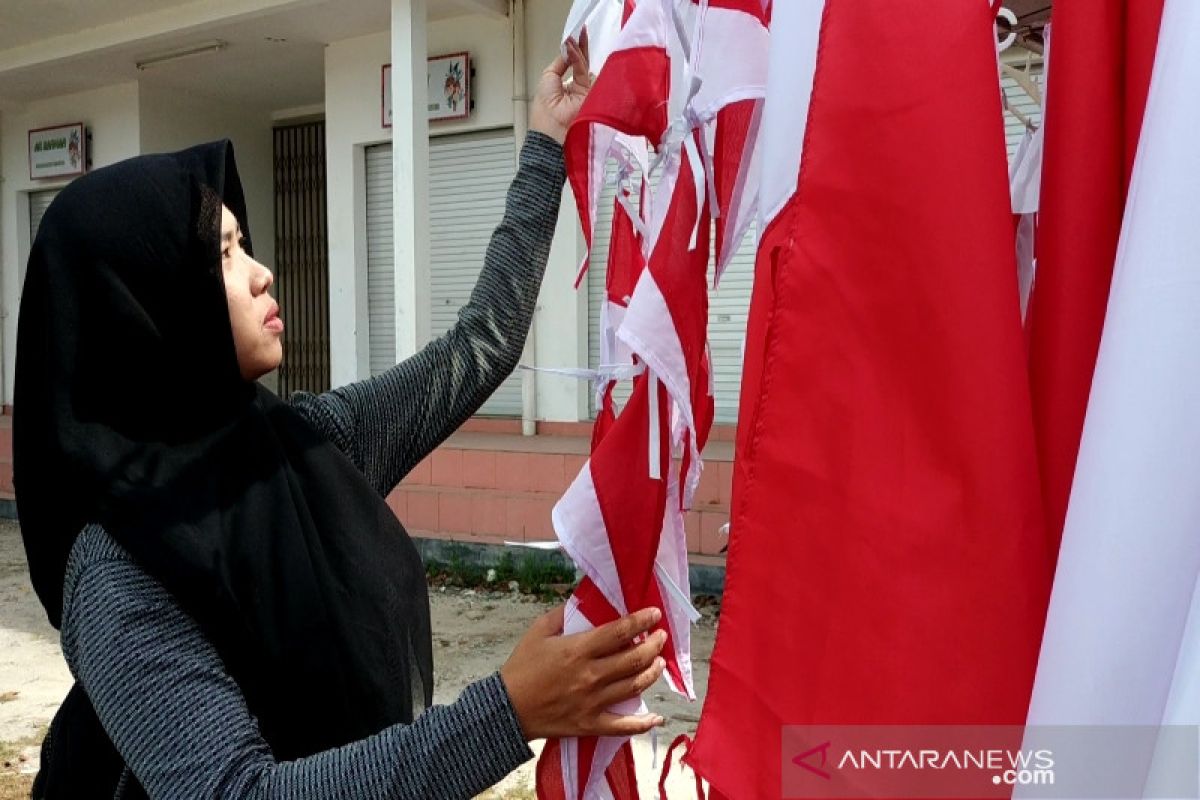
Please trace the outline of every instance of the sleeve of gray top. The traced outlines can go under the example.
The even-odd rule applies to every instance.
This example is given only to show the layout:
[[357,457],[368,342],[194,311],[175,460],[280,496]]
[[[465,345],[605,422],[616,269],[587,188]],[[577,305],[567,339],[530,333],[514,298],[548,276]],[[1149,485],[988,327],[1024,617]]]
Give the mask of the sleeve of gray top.
[[395,798],[472,798],[531,757],[498,673],[468,686],[454,704],[430,708],[411,725],[394,725],[371,737],[295,761],[276,763],[237,685],[225,671],[221,659],[195,623],[160,584],[129,560],[106,560],[87,565],[75,581],[61,630],[66,660],[87,693],[107,733],[150,798],[340,798],[352,800]]
[[531,131],[521,151],[520,166],[508,192],[504,216],[489,242],[480,276],[454,327],[411,357],[379,375],[319,395],[297,394],[292,402],[363,471],[374,488],[386,496],[406,474],[480,407],[517,365],[529,329],[556,224],[565,175],[562,148],[548,136]]

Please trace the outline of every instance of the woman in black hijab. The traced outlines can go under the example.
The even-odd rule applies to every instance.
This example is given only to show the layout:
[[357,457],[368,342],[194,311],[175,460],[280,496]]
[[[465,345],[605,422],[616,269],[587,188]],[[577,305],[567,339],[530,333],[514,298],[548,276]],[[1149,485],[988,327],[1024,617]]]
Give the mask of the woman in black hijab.
[[[170,154],[138,157],[94,172],[67,186],[46,212],[30,258],[19,320],[14,442],[17,500],[33,583],[52,623],[61,628],[64,654],[77,680],[46,736],[34,797],[471,797],[531,756],[525,741],[546,736],[642,732],[662,719],[608,715],[603,709],[645,689],[661,672],[662,631],[629,645],[659,622],[657,612],[643,611],[586,635],[561,636],[561,609],[537,621],[499,672],[471,686],[450,706],[431,708],[433,663],[423,565],[409,537],[382,500],[405,473],[469,416],[515,366],[530,320],[556,219],[563,178],[561,141],[589,83],[584,53],[571,42],[569,63],[560,58],[543,76],[503,222],[494,234],[478,284],[455,329],[382,377],[284,403],[254,381],[280,363],[282,322],[270,294],[271,272],[253,259],[243,195],[227,141]],[[575,83],[561,82],[570,65]]]

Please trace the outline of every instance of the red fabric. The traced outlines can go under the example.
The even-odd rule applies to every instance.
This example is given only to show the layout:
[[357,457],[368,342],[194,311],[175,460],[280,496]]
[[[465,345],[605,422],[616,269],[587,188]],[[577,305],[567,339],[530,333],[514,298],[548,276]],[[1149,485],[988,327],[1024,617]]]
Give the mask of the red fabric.
[[[644,266],[645,262],[642,252],[642,240],[624,207],[618,199],[614,199],[611,234],[606,275],[606,292],[608,300],[619,305],[626,306]],[[621,192],[628,196],[628,191],[622,188]]]
[[[633,393],[608,433],[598,445],[588,462],[606,529],[612,533],[610,544],[627,609],[632,611],[653,606],[664,610],[664,605],[653,570],[666,503],[666,480],[649,477],[648,429],[650,425],[649,398],[651,382],[644,373],[635,379]],[[668,433],[669,401],[665,386],[655,381],[660,413],[659,438],[659,474],[666,477],[670,464],[670,450]],[[669,637],[662,651],[667,670],[681,682],[682,676],[671,640],[672,631],[666,613],[656,629],[663,629]]]
[[[719,265],[725,261],[726,228],[729,218],[728,212],[736,192],[740,194],[743,167],[749,162],[748,151],[753,144],[752,134],[758,133],[754,124],[761,101],[752,99],[731,103],[718,112],[714,156],[714,181],[720,212],[716,220],[716,260]],[[735,250],[739,243],[735,242],[731,244]]]
[[[567,795],[563,788],[561,766],[561,740],[551,739],[546,742],[536,767],[536,793],[538,800],[560,800]],[[627,741],[607,769],[605,777],[614,800],[640,800],[636,778],[632,749]]]
[[[895,15],[891,1],[828,2],[797,193],[765,233],[759,255],[747,345],[724,603],[704,711],[690,762],[723,795],[738,800],[779,796],[782,725],[808,723],[1024,723],[1051,578],[1042,519],[1019,309],[1002,127],[999,123],[993,24],[987,4],[929,0],[918,15]],[[912,41],[938,42],[913,58]]]
[[606,773],[607,782],[615,800],[638,800],[639,796],[637,785],[635,765],[630,741],[625,741]]
[[589,252],[592,245],[592,223],[590,208],[591,187],[588,182],[591,172],[593,124],[603,124],[623,133],[646,136],[655,146],[667,127],[666,104],[660,99],[668,96],[670,84],[670,62],[666,49],[655,47],[640,47],[615,51],[610,55],[568,131],[564,146],[564,158]]
[[1126,195],[1143,114],[1164,0],[1058,0],[1054,6],[1053,61],[1050,70],[1045,117],[1045,150],[1038,223],[1038,272],[1029,310],[1030,342],[1030,373],[1041,482],[1050,548],[1057,556],[1105,313]]

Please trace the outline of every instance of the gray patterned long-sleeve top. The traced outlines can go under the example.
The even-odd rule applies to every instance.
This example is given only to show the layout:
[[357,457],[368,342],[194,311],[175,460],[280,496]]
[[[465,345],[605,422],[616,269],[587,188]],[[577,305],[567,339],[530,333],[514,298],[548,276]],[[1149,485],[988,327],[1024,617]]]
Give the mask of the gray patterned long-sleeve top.
[[[65,658],[127,766],[117,797],[191,798],[468,798],[488,787],[532,756],[498,672],[467,687],[455,703],[428,709],[410,725],[395,725],[367,739],[292,762],[277,763],[214,648],[161,584],[144,572],[104,529],[93,525],[81,532],[70,555],[64,588],[62,643]],[[477,285],[453,330],[384,374],[319,395],[293,397],[295,407],[358,465],[377,492],[384,494],[474,412],[516,366],[530,324],[555,225],[565,175],[561,149],[552,139],[534,132],[523,145],[519,170],[509,191],[504,218],[492,237]]]

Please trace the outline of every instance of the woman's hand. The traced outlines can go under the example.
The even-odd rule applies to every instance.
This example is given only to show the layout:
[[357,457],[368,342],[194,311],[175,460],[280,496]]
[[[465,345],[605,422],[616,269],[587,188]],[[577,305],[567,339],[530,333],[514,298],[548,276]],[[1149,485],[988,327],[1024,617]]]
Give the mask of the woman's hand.
[[638,696],[652,685],[661,674],[666,663],[658,656],[666,639],[666,631],[657,631],[635,646],[631,646],[635,637],[653,628],[662,616],[658,609],[645,609],[588,632],[562,636],[564,607],[560,607],[536,619],[500,671],[526,739],[590,735],[627,736],[643,733],[664,723],[663,718],[653,714],[621,716],[607,711],[607,707]]
[[[565,141],[567,129],[575,118],[591,86],[592,78],[589,72],[587,49],[587,34],[585,29],[578,43],[572,38],[566,41],[567,60],[560,56],[542,72],[532,103],[530,114],[530,128],[552,137],[561,144]],[[572,73],[570,81],[563,81],[569,67]]]

